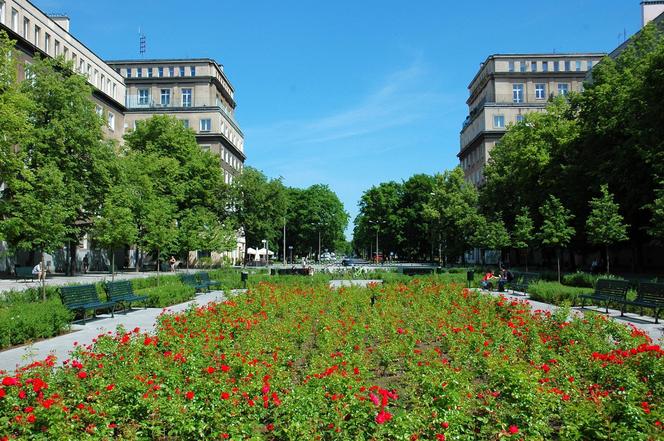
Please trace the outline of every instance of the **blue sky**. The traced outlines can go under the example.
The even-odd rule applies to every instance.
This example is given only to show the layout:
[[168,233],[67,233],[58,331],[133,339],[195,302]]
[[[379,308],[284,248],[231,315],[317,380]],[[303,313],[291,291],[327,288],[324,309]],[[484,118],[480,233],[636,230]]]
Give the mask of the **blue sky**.
[[72,33],[100,56],[107,59],[138,58],[138,27],[147,35],[147,58],[210,57],[220,62],[236,90],[237,108],[236,117],[245,134],[247,162],[272,177],[282,176],[286,185],[304,187],[317,183],[327,184],[338,194],[351,216],[350,233],[361,193],[375,184],[390,180],[401,181],[416,173],[436,173],[456,166],[460,127],[467,113],[467,86],[481,63],[491,53],[560,52],[608,52],[621,43],[624,30],[629,36],[640,28],[640,0],[474,1],[413,0],[409,2],[388,0],[283,1],[263,0],[199,0],[186,3],[189,12],[182,10],[183,2],[171,0],[116,0],[110,1],[32,0],[43,11],[69,14]]

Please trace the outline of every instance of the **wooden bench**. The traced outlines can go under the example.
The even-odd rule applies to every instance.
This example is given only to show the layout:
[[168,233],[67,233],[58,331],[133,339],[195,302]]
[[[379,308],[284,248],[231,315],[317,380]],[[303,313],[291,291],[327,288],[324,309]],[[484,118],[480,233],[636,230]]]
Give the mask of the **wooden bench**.
[[[144,301],[148,299],[148,296],[139,296],[134,293],[132,285],[129,281],[118,281],[116,282],[108,282],[105,287],[109,300],[123,305],[125,310],[131,309],[131,303]],[[145,309],[148,306],[144,306]]]
[[183,284],[193,287],[196,291],[209,290],[209,287],[203,284],[199,283],[194,274],[180,274],[180,277]]
[[196,274],[199,276],[200,283],[201,285],[205,285],[207,287],[208,291],[210,287],[214,286],[218,287],[221,286],[221,282],[216,280],[211,280],[208,272],[200,272]]
[[578,297],[582,299],[582,303],[581,307],[585,309],[585,300],[588,299],[597,301],[599,306],[604,301],[607,315],[609,302],[622,303],[626,302],[626,295],[629,288],[629,282],[624,280],[604,279],[597,279],[594,293],[584,294],[580,294]]
[[655,316],[655,322],[657,325],[659,314],[664,307],[664,283],[640,282],[637,292],[637,296],[635,300],[629,300],[625,298],[620,302],[623,306],[621,309],[621,316],[624,316],[625,308],[626,305],[631,305],[641,307],[641,315],[643,315],[643,308],[652,308]]
[[14,269],[15,276],[17,280],[22,279],[26,281],[32,280],[37,276],[33,274],[32,273],[32,267],[22,266],[16,266]]
[[87,310],[92,310],[94,318],[96,316],[96,311],[102,309],[110,309],[113,318],[116,302],[112,301],[102,302],[99,298],[96,287],[93,283],[89,285],[80,285],[60,287],[60,293],[63,305],[72,311],[83,311],[83,323],[85,323]]
[[513,272],[514,279],[512,281],[505,284],[506,289],[521,292],[525,295],[527,291],[530,284],[539,281],[541,277],[539,273],[527,272]]

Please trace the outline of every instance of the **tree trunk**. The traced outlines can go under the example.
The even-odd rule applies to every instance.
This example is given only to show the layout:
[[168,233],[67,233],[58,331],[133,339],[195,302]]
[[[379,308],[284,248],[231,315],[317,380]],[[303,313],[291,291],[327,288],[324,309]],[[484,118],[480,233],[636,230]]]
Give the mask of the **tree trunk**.
[[115,255],[114,250],[111,250],[112,260],[111,266],[111,270],[112,282],[114,282],[115,268]]
[[67,276],[73,276],[76,270],[77,256],[77,243],[68,242],[69,250],[69,259],[67,271]]
[[557,267],[558,279],[558,283],[561,283],[561,274],[560,257],[560,253],[561,255],[560,249],[557,249],[556,256],[557,254]]
[[528,258],[529,250],[527,246],[525,249],[525,264],[526,272],[528,272]]
[[[41,279],[42,291],[42,301],[46,303],[46,297],[45,282],[46,274],[45,259],[43,250],[42,249],[41,256],[41,271],[39,275]],[[42,274],[43,272],[43,276],[42,278]]]
[[609,247],[608,243],[605,247],[606,255],[606,261],[607,263],[606,270],[608,276],[610,273],[610,260],[609,251]]
[[137,244],[136,249],[136,257],[135,272],[140,272],[140,249]]
[[157,259],[156,257],[157,265],[156,263],[157,269],[157,286],[159,286],[160,267],[160,251],[158,247],[157,250]]

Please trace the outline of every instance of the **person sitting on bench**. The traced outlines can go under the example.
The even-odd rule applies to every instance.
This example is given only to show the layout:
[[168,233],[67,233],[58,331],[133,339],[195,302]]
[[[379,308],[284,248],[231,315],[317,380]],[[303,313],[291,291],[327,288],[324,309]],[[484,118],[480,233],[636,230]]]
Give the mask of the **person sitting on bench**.
[[485,289],[489,290],[493,289],[493,282],[496,278],[494,275],[493,270],[489,270],[482,279],[482,280],[480,284],[483,289]]

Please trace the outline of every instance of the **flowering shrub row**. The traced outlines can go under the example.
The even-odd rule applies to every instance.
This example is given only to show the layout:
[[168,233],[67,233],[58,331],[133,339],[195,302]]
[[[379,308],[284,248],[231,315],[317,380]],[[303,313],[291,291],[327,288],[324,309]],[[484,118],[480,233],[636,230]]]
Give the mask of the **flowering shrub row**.
[[308,281],[261,285],[226,302],[191,309],[181,314],[163,314],[153,335],[124,330],[100,336],[92,347],[79,347],[59,369],[52,358],[0,376],[0,440],[8,439],[400,439],[404,440],[589,439],[659,439],[663,438],[664,352],[643,333],[597,316],[567,321],[567,310],[553,315],[531,310],[527,303],[485,296],[453,284],[441,284],[434,278],[395,284],[332,291],[322,284],[311,287]]

